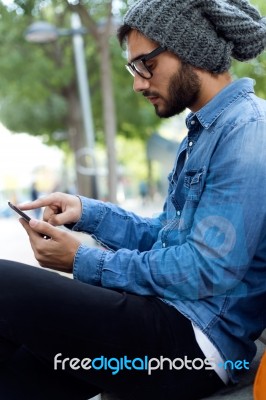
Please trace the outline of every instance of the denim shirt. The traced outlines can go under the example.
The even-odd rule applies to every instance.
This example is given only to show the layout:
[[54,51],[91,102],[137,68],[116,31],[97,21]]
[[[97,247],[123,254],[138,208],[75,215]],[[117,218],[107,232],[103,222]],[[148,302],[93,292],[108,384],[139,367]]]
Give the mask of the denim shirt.
[[[169,191],[162,213],[155,218],[143,218],[114,205],[82,197],[82,214],[80,220],[74,225],[73,230],[88,232],[105,245],[106,249],[89,247],[81,243],[74,260],[74,278],[93,285],[122,290],[144,296],[156,296],[177,309],[198,326],[215,346],[224,360],[242,360],[251,361],[256,351],[254,341],[266,326],[266,102],[255,96],[252,79],[242,78],[228,85],[198,112],[189,114],[186,121],[188,134],[179,147],[175,164],[169,176]],[[232,381],[237,383],[239,371],[233,369],[228,371]]]

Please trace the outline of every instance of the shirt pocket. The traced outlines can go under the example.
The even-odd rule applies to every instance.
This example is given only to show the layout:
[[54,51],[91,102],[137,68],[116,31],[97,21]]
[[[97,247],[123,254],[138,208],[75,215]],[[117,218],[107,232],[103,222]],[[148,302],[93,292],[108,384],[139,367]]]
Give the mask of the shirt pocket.
[[198,202],[201,196],[203,189],[205,178],[206,172],[206,168],[204,167],[199,168],[201,169],[195,169],[187,170],[185,171],[183,191],[184,195],[186,201]]
[[178,228],[180,232],[186,230],[188,234],[192,226],[194,219],[194,215],[198,206],[204,187],[205,180],[206,174],[206,167],[202,167],[198,169],[193,169],[185,170],[183,179],[182,183],[179,188],[177,187],[173,197],[172,201],[176,208],[180,209],[180,218]]

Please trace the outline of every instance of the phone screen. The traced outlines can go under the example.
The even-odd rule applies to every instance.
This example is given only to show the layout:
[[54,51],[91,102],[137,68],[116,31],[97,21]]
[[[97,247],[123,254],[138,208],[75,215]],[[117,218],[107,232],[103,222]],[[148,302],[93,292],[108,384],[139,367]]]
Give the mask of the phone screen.
[[29,222],[31,218],[26,214],[10,202],[8,202],[8,205],[16,212],[26,221]]

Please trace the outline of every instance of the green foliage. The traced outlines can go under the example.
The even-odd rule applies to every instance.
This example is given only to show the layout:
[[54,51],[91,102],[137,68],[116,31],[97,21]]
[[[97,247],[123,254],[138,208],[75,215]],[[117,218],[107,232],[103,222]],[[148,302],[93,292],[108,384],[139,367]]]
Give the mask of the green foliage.
[[[52,144],[56,141],[53,136],[54,131],[68,131],[69,100],[68,95],[71,90],[77,91],[76,74],[74,62],[72,41],[70,37],[61,38],[55,43],[41,45],[29,43],[25,40],[24,34],[28,26],[35,21],[45,20],[60,28],[68,28],[70,24],[70,16],[72,11],[81,6],[95,23],[100,24],[107,15],[110,0],[91,0],[63,2],[59,0],[16,0],[8,7],[0,3],[0,120],[10,129],[17,132],[26,131],[34,135],[46,135]],[[109,44],[111,50],[113,83],[115,95],[117,118],[117,130],[120,134],[130,137],[136,136],[144,138],[159,121],[154,115],[153,111],[141,97],[134,94],[132,88],[131,79],[124,67],[125,59],[116,38],[111,36]],[[99,66],[101,62],[96,42],[92,35],[88,34],[84,37],[94,121],[97,140],[102,141],[104,137],[103,126],[102,92],[100,78]]]
[[[17,132],[26,131],[35,135],[46,135],[51,143],[59,141],[52,136],[55,131],[64,132],[68,130],[69,94],[73,90],[77,91],[76,76],[71,38],[65,37],[52,44],[39,45],[26,42],[24,35],[27,27],[35,21],[45,20],[59,27],[66,28],[70,26],[70,16],[72,11],[81,9],[98,25],[107,17],[110,0],[70,0],[62,2],[61,0],[15,0],[8,7],[0,2],[0,120],[9,128]],[[162,122],[155,115],[153,108],[141,95],[136,95],[132,89],[133,80],[124,68],[126,58],[114,36],[109,39],[112,61],[112,77],[115,96],[118,134],[130,138],[136,137],[144,139]],[[95,130],[97,140],[102,141],[104,137],[103,127],[102,90],[100,80],[100,60],[98,44],[90,33],[84,37],[86,48],[86,52]],[[256,80],[256,91],[258,95],[266,98],[266,52],[257,59],[249,63],[233,63],[232,71],[236,77],[249,76]],[[115,17],[121,17],[133,0],[121,0],[119,9],[115,9]],[[266,15],[266,0],[252,0],[253,5],[258,6],[259,10]]]
[[24,33],[27,27],[32,21],[31,13],[34,2],[18,1],[13,4],[12,9],[8,10],[2,5],[0,10],[1,14],[0,35],[1,39],[0,48],[0,113],[1,121],[10,129],[18,132],[26,131],[34,135],[51,135],[54,131],[64,129],[64,118],[67,110],[65,98],[61,94],[62,90],[69,82],[73,75],[73,67],[64,68],[64,63],[68,61],[59,56],[59,48],[55,45],[43,46],[27,43],[24,37]]
[[262,15],[266,15],[266,5],[265,0],[250,0],[251,4],[257,8],[260,12]]

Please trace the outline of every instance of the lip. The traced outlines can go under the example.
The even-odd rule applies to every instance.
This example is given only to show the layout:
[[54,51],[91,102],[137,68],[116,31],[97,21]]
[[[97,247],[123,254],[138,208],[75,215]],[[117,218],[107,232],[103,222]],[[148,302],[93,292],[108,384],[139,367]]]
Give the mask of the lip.
[[159,97],[155,96],[148,96],[147,98],[152,104],[156,104],[159,100]]

